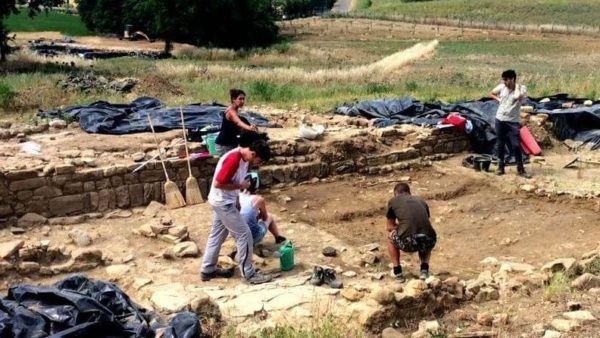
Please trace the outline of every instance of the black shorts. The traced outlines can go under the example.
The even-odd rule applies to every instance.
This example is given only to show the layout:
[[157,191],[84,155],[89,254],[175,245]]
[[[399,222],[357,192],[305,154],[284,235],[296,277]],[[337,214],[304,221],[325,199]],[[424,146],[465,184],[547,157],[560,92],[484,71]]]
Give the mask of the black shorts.
[[428,236],[424,234],[416,234],[403,237],[397,234],[396,230],[393,230],[391,234],[390,238],[394,246],[398,249],[405,252],[422,252],[420,253],[430,252],[435,246],[436,242],[436,238]]

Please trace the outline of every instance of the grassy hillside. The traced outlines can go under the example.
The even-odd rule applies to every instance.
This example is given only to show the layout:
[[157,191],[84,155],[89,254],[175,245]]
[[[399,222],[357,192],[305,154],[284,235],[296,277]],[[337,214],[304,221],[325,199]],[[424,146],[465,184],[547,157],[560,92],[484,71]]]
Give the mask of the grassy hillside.
[[581,25],[600,26],[600,0],[505,0],[501,1],[493,0],[439,0],[406,2],[402,0],[371,0],[371,7],[364,9],[358,7],[355,13],[359,15],[387,16],[394,15],[406,15],[416,17],[438,17],[496,23],[554,24],[569,25]]
[[79,16],[52,11],[40,13],[32,19],[27,15],[27,11],[22,11],[17,15],[10,15],[6,21],[6,25],[8,29],[14,32],[26,32],[49,31],[57,31],[63,34],[74,36],[93,35],[84,25]]

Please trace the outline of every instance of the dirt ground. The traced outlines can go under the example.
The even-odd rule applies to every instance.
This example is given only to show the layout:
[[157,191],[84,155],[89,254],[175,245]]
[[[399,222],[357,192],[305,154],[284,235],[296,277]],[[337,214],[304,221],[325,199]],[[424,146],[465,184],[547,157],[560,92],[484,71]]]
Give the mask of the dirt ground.
[[[479,261],[491,256],[503,261],[522,262],[538,266],[559,257],[576,257],[597,247],[600,236],[600,210],[596,200],[577,200],[567,197],[546,198],[529,195],[517,187],[533,182],[514,178],[512,169],[504,178],[488,173],[475,172],[460,166],[461,155],[448,160],[435,163],[433,167],[420,170],[399,172],[386,176],[346,176],[315,183],[264,192],[270,212],[275,214],[283,234],[293,241],[296,247],[296,267],[292,272],[278,273],[278,260],[268,253],[278,249],[268,234],[262,247],[268,250],[261,269],[275,272],[278,279],[283,281],[307,275],[315,264],[337,267],[338,271],[356,271],[360,276],[389,271],[387,255],[385,251],[385,205],[396,181],[410,179],[413,193],[426,199],[431,208],[432,220],[438,234],[438,242],[431,259],[432,274],[443,279],[447,277],[476,278],[483,268]],[[115,276],[102,267],[86,272],[91,277],[114,281],[142,306],[150,306],[148,289],[134,287],[135,278],[150,278],[153,285],[168,285],[173,283],[234,289],[240,284],[239,278],[202,283],[199,278],[200,258],[166,260],[162,253],[172,245],[156,239],[147,238],[133,233],[140,225],[158,220],[142,215],[144,208],[138,208],[127,218],[91,220],[81,225],[53,226],[47,237],[38,227],[22,235],[13,235],[6,229],[0,231],[1,237],[7,239],[46,240],[75,249],[68,237],[69,230],[80,229],[92,235],[94,247],[101,249],[106,260],[115,264],[128,264],[126,275]],[[513,323],[504,329],[508,338],[531,330],[533,320],[550,321],[557,311],[564,310],[562,303],[541,302],[539,292],[526,299],[513,296],[500,302],[464,306],[440,320],[454,330],[481,311],[510,312]],[[175,224],[188,226],[191,240],[203,251],[211,220],[211,213],[207,203],[167,212]],[[379,243],[382,262],[366,267],[356,265],[353,260],[342,258],[357,256],[362,245]],[[46,285],[65,277],[61,275],[49,277],[18,277],[14,275],[1,281],[0,289],[3,293],[11,286],[20,282]],[[409,277],[417,273],[418,261],[415,256],[404,255],[402,259]],[[319,254],[324,246],[332,246],[346,255],[332,259]],[[595,314],[600,310],[589,297],[572,294],[569,299],[577,298]],[[595,325],[585,329],[572,337],[588,337]],[[405,329],[414,330],[416,324],[411,324]],[[540,173],[540,169],[530,168],[534,174]],[[532,317],[532,308],[539,312]],[[348,283],[350,278],[341,277]]]

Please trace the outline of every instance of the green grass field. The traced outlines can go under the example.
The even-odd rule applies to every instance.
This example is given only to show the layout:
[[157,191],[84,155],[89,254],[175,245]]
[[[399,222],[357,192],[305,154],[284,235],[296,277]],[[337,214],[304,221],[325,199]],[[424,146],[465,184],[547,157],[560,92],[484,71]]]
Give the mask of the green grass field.
[[77,15],[67,14],[54,11],[46,12],[42,11],[32,19],[28,16],[27,11],[22,11],[18,14],[9,16],[6,21],[6,25],[10,31],[19,32],[57,31],[67,35],[78,36],[93,35],[84,25],[83,23]]
[[596,0],[506,0],[502,1],[492,0],[439,0],[408,2],[397,0],[371,0],[371,7],[357,6],[355,13],[361,15],[381,16],[400,15],[405,15],[413,17],[437,17],[495,23],[544,24],[578,25],[600,26],[600,1]]

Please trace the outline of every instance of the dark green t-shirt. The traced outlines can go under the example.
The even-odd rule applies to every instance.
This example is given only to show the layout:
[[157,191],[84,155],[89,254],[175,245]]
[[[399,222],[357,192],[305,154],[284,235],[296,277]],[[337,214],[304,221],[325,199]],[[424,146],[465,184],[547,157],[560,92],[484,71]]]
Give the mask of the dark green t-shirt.
[[397,233],[402,237],[404,237],[416,234],[423,234],[436,239],[436,233],[429,220],[430,215],[429,208],[425,201],[421,198],[409,195],[399,195],[389,200],[388,204],[386,217],[391,220],[396,219],[398,224]]

